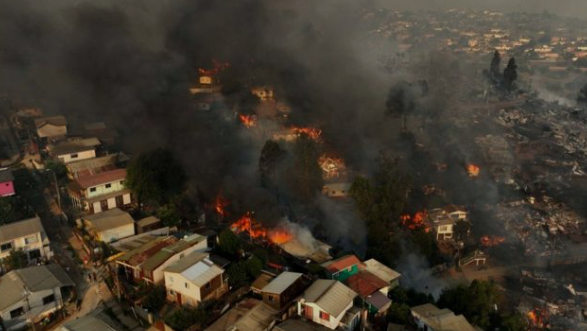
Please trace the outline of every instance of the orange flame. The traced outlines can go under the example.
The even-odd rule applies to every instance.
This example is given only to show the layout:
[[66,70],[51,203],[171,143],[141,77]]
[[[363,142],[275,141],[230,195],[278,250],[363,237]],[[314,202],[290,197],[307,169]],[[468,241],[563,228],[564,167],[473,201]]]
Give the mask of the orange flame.
[[254,220],[251,212],[248,212],[238,220],[231,225],[232,231],[239,233],[247,232],[252,239],[267,239],[275,244],[283,244],[288,242],[293,239],[293,234],[288,231],[284,228],[276,229],[268,231],[264,226]]
[[486,247],[490,247],[499,245],[505,242],[505,238],[504,237],[490,236],[484,236],[480,238],[481,245],[482,245]]
[[469,176],[472,177],[478,177],[480,173],[480,167],[476,165],[472,164],[469,164],[467,167],[467,171]]
[[541,329],[547,326],[548,323],[546,322],[548,317],[547,315],[547,311],[543,309],[537,308],[535,308],[527,313],[527,316],[531,326],[534,327]]
[[320,166],[324,173],[324,179],[338,178],[345,169],[346,167],[344,163],[343,159],[331,156],[325,154],[319,157],[318,162]]
[[212,61],[213,65],[213,69],[207,69],[199,68],[198,70],[199,74],[206,76],[212,76],[217,74],[221,71],[226,69],[230,67],[230,63],[223,63],[214,59]]
[[289,232],[284,229],[281,229],[277,230],[271,230],[269,233],[269,240],[274,243],[280,245],[278,244],[283,244],[288,242],[292,240],[293,239],[293,235]]
[[254,115],[247,115],[239,114],[239,118],[241,122],[246,128],[250,128],[256,125],[256,123]]
[[214,206],[215,210],[220,216],[225,217],[227,214],[225,208],[229,204],[227,200],[223,198],[222,194],[220,193],[219,193],[215,200],[215,204]]
[[295,127],[295,126],[290,129],[295,133],[299,135],[304,134],[305,134],[314,140],[319,140],[322,132],[321,130],[315,128],[303,127]]
[[402,225],[406,227],[411,230],[415,230],[421,228],[423,228],[426,233],[430,233],[430,229],[428,225],[425,221],[428,217],[427,211],[421,211],[415,213],[413,217],[408,214],[401,215],[400,218]]

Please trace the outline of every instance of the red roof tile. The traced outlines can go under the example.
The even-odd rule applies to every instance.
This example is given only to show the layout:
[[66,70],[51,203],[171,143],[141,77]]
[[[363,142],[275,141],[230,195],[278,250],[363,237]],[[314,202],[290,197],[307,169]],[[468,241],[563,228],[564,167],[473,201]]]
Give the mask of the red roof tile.
[[347,280],[347,285],[356,292],[362,297],[364,298],[368,296],[382,288],[389,286],[389,283],[382,280],[376,276],[366,271],[363,271],[351,276]]
[[328,271],[332,273],[340,271],[348,268],[354,265],[358,265],[362,263],[361,262],[355,255],[348,255],[335,260],[334,260],[329,263],[325,267]]
[[79,178],[76,180],[78,184],[82,189],[86,189],[95,186],[112,182],[119,180],[124,180],[126,177],[126,169],[117,169],[110,171],[104,172],[96,175]]

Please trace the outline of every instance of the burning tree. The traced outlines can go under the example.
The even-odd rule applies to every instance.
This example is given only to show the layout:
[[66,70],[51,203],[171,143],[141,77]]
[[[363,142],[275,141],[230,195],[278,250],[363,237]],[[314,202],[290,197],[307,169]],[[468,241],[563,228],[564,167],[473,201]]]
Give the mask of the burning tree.
[[320,157],[318,161],[322,170],[324,174],[324,179],[328,179],[339,178],[344,171],[345,171],[346,167],[343,160],[339,158],[325,154]]

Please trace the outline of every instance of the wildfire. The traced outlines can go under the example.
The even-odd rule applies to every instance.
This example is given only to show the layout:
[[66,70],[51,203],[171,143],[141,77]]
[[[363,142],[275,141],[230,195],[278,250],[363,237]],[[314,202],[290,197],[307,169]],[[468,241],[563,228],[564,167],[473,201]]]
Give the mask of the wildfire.
[[324,178],[327,179],[338,178],[345,169],[346,167],[343,160],[340,158],[329,156],[325,154],[319,158],[318,162],[324,174]]
[[402,225],[406,227],[411,230],[415,230],[421,228],[423,228],[426,233],[430,232],[430,229],[428,225],[425,221],[428,217],[428,213],[425,211],[421,211],[415,213],[413,217],[408,214],[401,215],[400,218]]
[[481,245],[482,245],[486,247],[490,247],[499,245],[505,242],[505,238],[504,237],[490,236],[484,236],[480,238]]
[[251,212],[248,212],[238,220],[231,225],[231,229],[235,232],[240,233],[247,232],[252,239],[267,239],[275,244],[283,244],[288,242],[293,239],[293,235],[288,231],[284,228],[282,228],[271,230],[267,230],[263,225],[259,223],[254,220]]
[[239,114],[239,118],[241,122],[246,128],[250,128],[256,125],[256,119],[254,115],[247,115]]
[[212,76],[217,74],[221,71],[230,67],[230,63],[223,63],[214,59],[212,61],[213,65],[213,69],[207,69],[199,68],[198,70],[199,74],[206,76]]
[[214,206],[215,210],[220,216],[225,217],[227,214],[225,209],[228,205],[229,204],[227,200],[223,198],[222,194],[220,193],[219,193],[215,200]]
[[539,308],[534,308],[536,309],[530,310],[527,314],[527,316],[531,326],[538,328],[543,328],[548,326],[546,322],[547,316],[546,312]]
[[478,177],[480,173],[480,167],[476,165],[472,164],[470,164],[467,166],[467,170],[469,177]]
[[315,128],[303,127],[292,127],[291,130],[298,135],[305,134],[314,140],[319,140],[322,132],[321,130]]

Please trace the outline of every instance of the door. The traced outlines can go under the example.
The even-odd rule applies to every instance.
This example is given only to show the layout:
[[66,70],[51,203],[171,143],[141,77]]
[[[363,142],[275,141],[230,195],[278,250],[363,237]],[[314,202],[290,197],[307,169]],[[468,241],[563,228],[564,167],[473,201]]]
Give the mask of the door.
[[176,300],[179,306],[183,305],[182,304],[182,302],[181,293],[177,292],[176,295]]
[[313,308],[309,306],[306,305],[304,309],[304,313],[305,317],[311,320],[313,319]]

